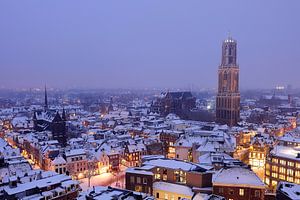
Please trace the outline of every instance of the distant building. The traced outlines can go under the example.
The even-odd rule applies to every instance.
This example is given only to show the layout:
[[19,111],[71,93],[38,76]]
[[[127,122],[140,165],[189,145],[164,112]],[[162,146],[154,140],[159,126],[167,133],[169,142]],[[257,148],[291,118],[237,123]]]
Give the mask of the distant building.
[[153,112],[159,113],[160,114],[164,116],[166,116],[171,113],[173,113],[184,119],[188,117],[191,110],[196,107],[196,98],[194,97],[193,96],[191,92],[165,92],[167,93],[162,93],[152,105],[151,110]]
[[48,108],[47,91],[45,87],[45,102],[44,109],[45,110],[35,111],[33,116],[34,128],[37,131],[43,131],[48,130],[52,132],[52,139],[55,140],[59,141],[59,143],[63,146],[65,146],[67,142],[66,129],[66,114],[64,108],[61,115],[60,115],[58,111],[51,110]]
[[225,124],[232,126],[236,125],[240,119],[240,103],[239,80],[239,67],[237,63],[237,44],[235,40],[230,37],[224,41],[222,47],[222,59],[221,64],[218,71],[218,92],[216,100],[216,119],[218,123]]

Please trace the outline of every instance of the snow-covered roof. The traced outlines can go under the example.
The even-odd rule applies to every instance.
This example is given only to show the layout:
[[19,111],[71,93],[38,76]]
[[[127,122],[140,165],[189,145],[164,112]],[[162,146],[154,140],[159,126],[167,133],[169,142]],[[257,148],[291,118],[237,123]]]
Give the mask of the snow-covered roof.
[[215,175],[213,179],[213,185],[220,185],[245,187],[258,188],[265,188],[265,184],[263,182],[251,169],[242,167],[234,167],[230,168],[224,168],[219,171]]
[[167,168],[174,169],[180,169],[186,171],[199,171],[197,170],[203,171],[207,171],[199,165],[194,163],[186,162],[180,160],[170,159],[152,159],[154,160],[149,160],[143,163],[145,165],[150,165],[154,166]]
[[66,164],[66,160],[62,157],[61,156],[57,156],[52,162],[53,166],[54,165]]
[[153,172],[149,171],[141,170],[138,168],[128,168],[126,171],[126,173],[143,174],[141,175],[154,175]]
[[288,197],[291,199],[296,199],[294,200],[300,199],[300,185],[299,185],[292,183],[284,182],[280,182],[277,187],[277,191],[278,190],[282,192]]
[[294,160],[300,161],[300,147],[292,147],[286,146],[276,145],[272,151],[270,153],[273,155],[284,158],[288,158]]
[[194,194],[194,193],[190,187],[183,185],[176,184],[165,182],[154,182],[153,185],[153,189],[156,190],[160,190],[183,195],[192,197]]
[[65,154],[67,157],[81,155],[85,155],[86,154],[85,149],[71,149],[71,150],[66,152]]

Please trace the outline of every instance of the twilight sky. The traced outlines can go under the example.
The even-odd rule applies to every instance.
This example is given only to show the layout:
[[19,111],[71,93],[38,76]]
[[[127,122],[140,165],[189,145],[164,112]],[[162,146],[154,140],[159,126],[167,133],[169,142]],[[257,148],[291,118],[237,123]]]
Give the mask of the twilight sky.
[[0,87],[14,88],[41,87],[45,84],[51,87],[69,88],[74,87],[105,88],[143,88],[148,87],[213,88],[217,87],[217,69],[221,59],[221,41],[227,37],[229,29],[231,34],[238,42],[238,60],[240,67],[240,88],[269,88],[279,84],[283,85],[292,84],[294,88],[300,87],[300,0],[294,0],[287,1],[281,0],[254,0],[250,1],[232,0],[191,0],[187,1],[171,0],[80,0],[53,0],[49,1],[31,0],[21,1],[1,0],[0,5],[0,66],[1,72]]

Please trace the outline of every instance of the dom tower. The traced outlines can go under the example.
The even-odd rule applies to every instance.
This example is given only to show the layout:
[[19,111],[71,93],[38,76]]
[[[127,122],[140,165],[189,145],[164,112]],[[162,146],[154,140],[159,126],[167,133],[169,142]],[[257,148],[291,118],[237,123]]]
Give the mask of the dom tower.
[[240,104],[239,81],[239,67],[237,64],[237,44],[235,40],[230,37],[224,41],[222,47],[222,57],[221,64],[218,70],[218,92],[216,100],[216,118],[217,122],[222,124],[226,124],[230,126],[233,126],[237,124],[240,118]]

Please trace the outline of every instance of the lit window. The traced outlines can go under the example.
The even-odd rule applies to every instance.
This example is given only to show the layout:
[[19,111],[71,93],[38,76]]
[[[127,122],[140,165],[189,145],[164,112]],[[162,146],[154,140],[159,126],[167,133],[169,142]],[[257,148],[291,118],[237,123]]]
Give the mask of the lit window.
[[278,171],[278,167],[276,166],[272,166],[272,170],[273,172],[277,172]]
[[277,178],[278,176],[278,174],[276,173],[272,173],[272,177]]
[[286,173],[286,169],[284,167],[280,167],[279,170],[280,173],[285,174]]
[[239,189],[239,194],[240,196],[244,196],[244,189]]
[[284,180],[285,180],[285,175],[281,174],[279,174],[279,179]]
[[286,165],[286,161],[284,160],[280,160],[280,164],[282,165]]
[[294,170],[290,169],[287,169],[287,175],[292,176],[293,176]]
[[287,180],[289,182],[293,182],[293,177],[287,177],[286,181]]
[[160,179],[161,177],[161,175],[159,174],[155,174],[155,179]]
[[168,193],[165,193],[164,198],[166,199],[164,200],[168,200]]
[[300,177],[300,171],[295,171],[295,175],[296,177]]
[[288,162],[288,166],[293,167],[294,167],[294,162]]
[[271,179],[267,178],[266,177],[265,182],[268,186],[270,184],[270,180]]

